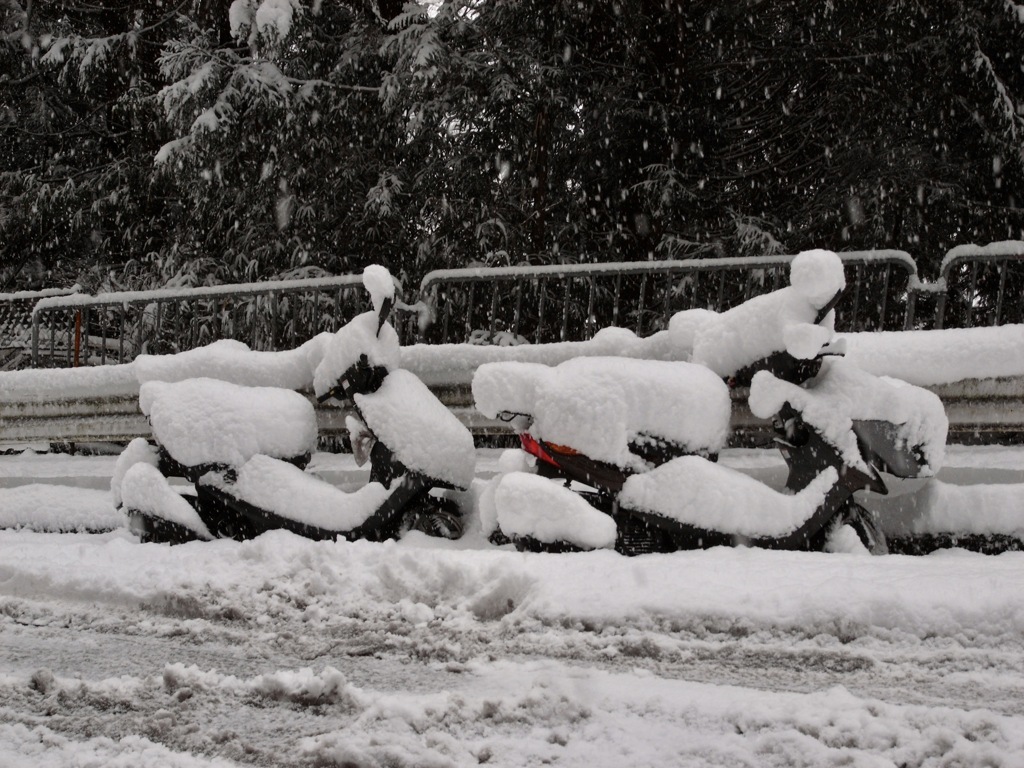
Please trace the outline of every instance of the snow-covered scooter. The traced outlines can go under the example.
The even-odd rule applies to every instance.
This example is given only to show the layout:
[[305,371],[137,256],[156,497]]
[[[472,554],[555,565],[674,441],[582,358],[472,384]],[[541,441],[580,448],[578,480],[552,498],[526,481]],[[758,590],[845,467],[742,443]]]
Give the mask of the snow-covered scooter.
[[[495,541],[512,540],[522,550],[568,551],[612,546],[625,555],[739,544],[788,549],[864,546],[875,553],[885,552],[885,540],[874,516],[856,502],[853,494],[863,489],[887,493],[880,471],[903,477],[929,476],[941,465],[947,425],[941,401],[927,390],[865,373],[843,359],[834,338],[834,307],[846,285],[841,260],[832,252],[814,251],[798,255],[791,264],[791,285],[720,314],[697,309],[674,316],[669,331],[681,346],[692,348],[691,362],[638,361],[621,358],[579,358],[553,367],[515,363],[494,363],[480,367],[472,383],[476,405],[485,415],[510,421],[520,434],[523,451],[505,457],[508,471],[491,482],[480,498],[482,524]],[[784,491],[778,491],[738,471],[715,463],[716,454],[728,441],[730,414],[729,388],[749,385],[749,405],[756,416],[773,420],[777,443],[790,469]]]
[[[457,503],[442,492],[468,489],[474,476],[475,456],[472,435],[413,373],[399,368],[400,349],[397,335],[387,318],[396,301],[393,281],[386,269],[367,267],[363,276],[374,310],[357,316],[330,338],[313,379],[317,401],[337,401],[347,412],[346,421],[357,462],[370,461],[369,482],[353,491],[344,491],[304,470],[317,443],[316,415],[310,399],[295,391],[271,387],[246,387],[214,379],[195,378],[173,383],[150,380],[140,387],[140,406],[151,422],[156,445],[141,438],[129,444],[117,462],[112,487],[116,503],[127,511],[132,529],[145,541],[179,542],[227,537],[246,540],[272,529],[285,529],[313,539],[365,539],[378,541],[397,537],[410,528],[451,538],[461,535],[462,521]],[[171,477],[182,478],[178,488],[171,485]],[[194,485],[195,494],[188,493],[186,481]]]

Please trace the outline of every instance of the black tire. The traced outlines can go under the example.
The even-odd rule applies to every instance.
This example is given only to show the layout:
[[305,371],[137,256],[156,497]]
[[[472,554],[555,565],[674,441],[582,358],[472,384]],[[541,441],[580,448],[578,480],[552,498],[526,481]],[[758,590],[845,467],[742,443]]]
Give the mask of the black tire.
[[889,550],[885,535],[881,529],[877,514],[851,502],[843,516],[842,523],[850,525],[857,534],[861,541],[871,554],[878,555],[888,554]]
[[[126,509],[129,525],[129,530],[138,537],[141,543],[179,544],[199,540],[199,536],[189,528],[168,520],[138,510]],[[195,507],[196,503],[195,497],[183,496],[183,498]]]
[[449,498],[432,496],[428,493],[423,495],[412,507],[407,513],[406,522],[409,530],[417,530],[431,536],[453,540],[461,538],[464,531],[464,521],[462,511],[457,502]]

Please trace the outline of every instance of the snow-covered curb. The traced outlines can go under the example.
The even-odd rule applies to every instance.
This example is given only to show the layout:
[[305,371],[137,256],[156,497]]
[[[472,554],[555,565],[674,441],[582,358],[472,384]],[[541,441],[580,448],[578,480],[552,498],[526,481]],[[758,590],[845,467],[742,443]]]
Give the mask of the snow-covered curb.
[[[142,356],[133,363],[111,366],[0,372],[0,404],[84,397],[106,397],[137,394],[140,382],[151,380],[173,381],[195,376],[221,378],[249,386],[282,386],[294,389],[312,389],[312,358],[322,354],[326,333],[295,349],[278,352],[253,352],[237,341],[225,341],[175,356]],[[1024,376],[1024,324],[984,328],[838,334],[846,344],[846,358],[865,371],[928,387],[970,381]],[[691,350],[685,332],[664,331],[643,339],[625,329],[608,327],[589,341],[503,347],[463,344],[411,345],[401,349],[400,366],[411,371],[430,386],[469,384],[477,368],[488,362],[517,361],[555,365],[571,358],[589,356],[611,356],[656,360],[689,360]]]
[[[312,389],[312,372],[329,334],[322,334],[296,349],[279,352],[253,352],[238,342],[224,341],[180,355],[160,357],[144,356],[129,364],[71,369],[47,369],[0,372],[0,444],[54,441],[127,440],[149,431],[136,402],[141,381],[174,381],[196,376],[211,376],[250,386],[278,386],[307,391]],[[952,429],[1015,432],[1024,428],[1024,324],[987,328],[845,334],[846,359],[869,373],[901,379],[933,390],[944,402]],[[477,430],[498,428],[474,409],[467,390],[477,368],[486,363],[512,361],[553,365],[578,357],[614,356],[653,360],[687,360],[692,342],[692,330],[677,322],[672,329],[642,340],[624,328],[606,328],[589,341],[506,347],[468,345],[414,345],[400,349],[400,364],[436,390],[463,422]],[[318,426],[322,434],[345,428],[335,408],[317,408]],[[736,427],[755,423],[744,402],[746,391],[734,391],[733,423]]]

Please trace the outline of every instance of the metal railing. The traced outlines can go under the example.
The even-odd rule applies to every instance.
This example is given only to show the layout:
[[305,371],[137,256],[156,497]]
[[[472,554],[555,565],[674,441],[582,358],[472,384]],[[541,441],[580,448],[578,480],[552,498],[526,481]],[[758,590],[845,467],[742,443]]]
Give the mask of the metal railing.
[[[787,267],[794,256],[761,257],[439,270],[426,275],[421,284],[421,298],[433,309],[434,321],[424,340],[437,343],[458,342],[492,343],[543,342],[586,339],[603,326],[623,326],[642,336],[666,327],[672,314],[685,309],[700,308],[722,311],[753,297],[788,285]],[[903,251],[865,251],[839,253],[846,268],[849,287],[837,309],[837,327],[843,330],[890,330],[910,327],[907,298],[920,286],[915,261]]]
[[15,369],[21,367],[31,355],[32,316],[35,305],[42,299],[75,294],[78,290],[78,285],[72,288],[60,289],[50,289],[39,291],[24,291],[12,293],[0,293],[0,370]]
[[961,246],[949,251],[941,265],[935,319],[935,328],[990,326],[1024,322],[1024,241],[1006,241],[985,246]]
[[[430,309],[433,325],[416,330],[417,318],[405,316],[396,324],[404,344],[410,341],[490,343],[543,342],[587,339],[603,326],[627,327],[643,337],[663,328],[674,313],[691,307],[722,311],[788,284],[787,267],[793,256],[457,269],[430,272],[421,280],[420,299]],[[0,350],[17,347],[34,367],[88,365],[128,362],[140,353],[177,353],[225,338],[236,338],[261,351],[294,347],[322,331],[332,331],[369,306],[358,274],[340,277],[88,296],[61,291],[0,295]],[[837,308],[837,330],[862,331],[964,327],[1024,322],[1024,242],[1013,241],[983,246],[960,246],[947,254],[936,282],[923,282],[909,253],[892,250],[839,253],[846,269],[848,288]],[[31,340],[25,339],[30,316]]]
[[221,339],[240,339],[256,350],[292,348],[323,331],[333,331],[369,306],[359,274],[335,277],[184,289],[171,289],[46,298],[37,302],[32,315],[32,365],[36,367],[91,365],[128,362],[143,353],[161,354],[185,351]]

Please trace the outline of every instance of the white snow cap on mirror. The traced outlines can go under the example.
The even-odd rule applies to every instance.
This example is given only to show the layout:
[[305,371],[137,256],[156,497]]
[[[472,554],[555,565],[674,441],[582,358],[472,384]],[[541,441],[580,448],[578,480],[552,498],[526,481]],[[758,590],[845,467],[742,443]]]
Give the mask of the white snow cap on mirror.
[[836,253],[821,249],[800,252],[790,264],[790,284],[799,293],[805,297],[810,304],[819,309],[824,306],[840,291],[844,289],[846,284],[842,261]]
[[393,279],[390,273],[385,267],[378,265],[369,265],[364,269],[362,278],[364,286],[370,295],[373,308],[378,313],[387,299],[395,300],[395,287]]

